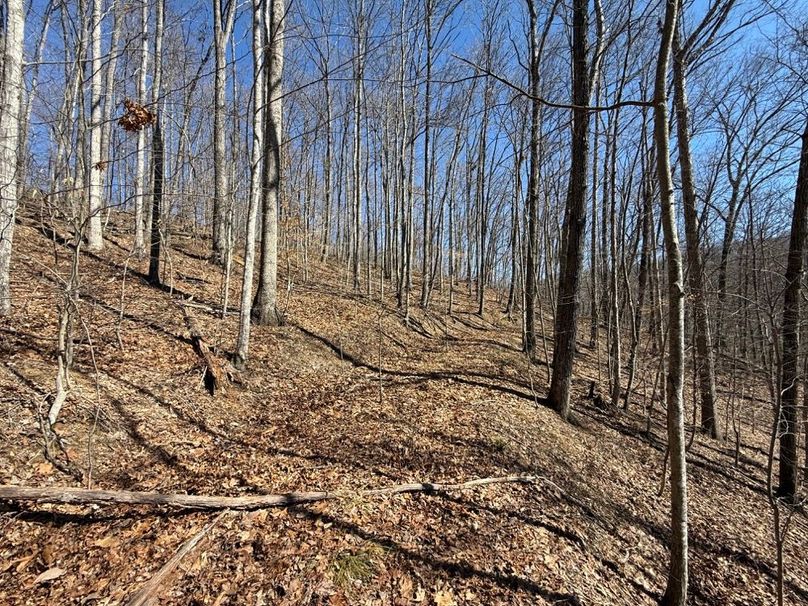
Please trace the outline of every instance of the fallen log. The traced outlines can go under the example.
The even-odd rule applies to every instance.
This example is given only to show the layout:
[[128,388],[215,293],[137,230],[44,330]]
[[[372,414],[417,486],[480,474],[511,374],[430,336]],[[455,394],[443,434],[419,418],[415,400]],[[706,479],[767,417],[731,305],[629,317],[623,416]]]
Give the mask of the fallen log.
[[180,306],[182,310],[186,326],[189,332],[193,347],[195,352],[199,357],[204,365],[204,383],[206,388],[211,395],[215,396],[217,392],[224,389],[225,383],[225,374],[221,365],[214,355],[210,347],[205,340],[198,326],[193,318],[189,313],[186,305],[182,304]]
[[145,606],[151,603],[157,596],[162,585],[165,581],[174,571],[185,557],[197,548],[208,533],[219,521],[226,512],[222,512],[209,524],[185,542],[176,552],[138,591],[134,593],[126,603],[126,606]]
[[215,510],[225,509],[238,510],[250,510],[291,506],[328,500],[353,499],[360,497],[388,496],[407,493],[426,493],[431,494],[455,490],[464,490],[492,484],[517,483],[534,483],[542,479],[538,476],[520,475],[482,478],[459,483],[407,483],[384,488],[359,491],[322,491],[251,495],[236,497],[107,490],[100,490],[64,487],[33,487],[0,485],[0,501],[32,501],[43,503],[76,504],[119,504],[161,506]]

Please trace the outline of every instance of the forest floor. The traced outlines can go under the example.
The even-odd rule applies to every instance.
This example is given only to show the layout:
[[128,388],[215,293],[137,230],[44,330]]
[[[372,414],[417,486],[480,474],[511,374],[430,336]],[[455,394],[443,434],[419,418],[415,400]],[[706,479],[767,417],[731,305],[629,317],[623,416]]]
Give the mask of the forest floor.
[[[192,315],[224,361],[235,346],[238,318],[219,319],[221,271],[204,260],[204,244],[176,237],[171,253],[175,289],[152,288],[144,279],[147,262],[131,258],[127,238],[111,233],[101,254],[81,254],[81,320],[77,325],[72,389],[56,428],[74,465],[82,470],[84,487],[234,496],[300,490],[361,490],[414,481],[451,482],[510,474],[539,475],[534,484],[496,484],[468,491],[347,499],[281,509],[226,513],[160,589],[160,605],[355,604],[575,604],[653,604],[664,589],[668,559],[668,495],[659,496],[665,448],[664,418],[658,402],[647,434],[642,394],[649,395],[658,360],[640,370],[639,394],[629,413],[600,410],[585,395],[598,374],[597,353],[581,343],[574,384],[574,423],[565,423],[545,403],[548,368],[529,364],[520,350],[520,323],[506,317],[494,291],[481,318],[463,285],[453,315],[446,314],[445,294],[437,293],[430,312],[413,305],[411,325],[405,325],[392,297],[352,293],[343,268],[311,261],[307,277],[295,260],[281,259],[280,292],[285,326],[253,328],[248,371],[215,398],[206,392],[177,301],[193,296]],[[186,540],[219,516],[216,512],[125,506],[6,504],[0,510],[0,604],[118,604],[140,589]],[[740,464],[734,465],[734,444],[696,435],[689,455],[692,603],[697,604],[773,604],[775,570],[771,515],[766,496],[767,402],[746,400]],[[44,459],[39,417],[55,384],[58,286],[68,271],[70,251],[43,232],[33,217],[23,216],[15,235],[12,317],[0,324],[0,483],[31,486],[80,486]],[[786,547],[788,601],[808,604],[808,521],[795,515]],[[238,303],[241,267],[236,263],[229,301]]]

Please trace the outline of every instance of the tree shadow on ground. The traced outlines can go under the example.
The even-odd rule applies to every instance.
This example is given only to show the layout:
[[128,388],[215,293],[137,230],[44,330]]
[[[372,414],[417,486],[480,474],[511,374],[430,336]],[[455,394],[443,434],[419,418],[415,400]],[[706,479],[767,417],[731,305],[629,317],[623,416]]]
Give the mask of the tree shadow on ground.
[[463,560],[446,560],[405,547],[391,538],[360,526],[331,514],[316,512],[304,507],[296,507],[291,509],[310,522],[332,525],[340,530],[377,545],[412,563],[424,565],[438,571],[445,572],[456,577],[486,581],[502,589],[517,591],[540,598],[560,606],[579,606],[583,604],[576,594],[558,592],[541,585],[535,581],[515,574],[483,570]]
[[433,372],[403,371],[380,367],[364,361],[350,353],[324,336],[318,334],[297,323],[289,322],[288,324],[297,329],[307,337],[317,340],[353,366],[365,369],[376,374],[404,377],[417,377],[431,381],[440,381],[451,380],[468,385],[496,391],[531,401],[538,405],[549,406],[549,402],[546,397],[533,393],[526,392],[497,382],[506,382],[521,388],[529,388],[529,386],[506,378],[480,373],[465,371],[439,371]]

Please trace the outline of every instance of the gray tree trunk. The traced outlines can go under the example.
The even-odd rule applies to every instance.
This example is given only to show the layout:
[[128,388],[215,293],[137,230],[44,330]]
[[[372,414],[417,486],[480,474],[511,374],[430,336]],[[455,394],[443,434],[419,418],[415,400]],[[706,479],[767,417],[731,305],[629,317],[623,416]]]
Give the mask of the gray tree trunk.
[[[104,90],[103,121],[101,139],[101,154],[105,169],[102,175],[107,173],[111,165],[110,144],[113,124],[112,115],[116,105],[114,101],[114,90],[120,38],[124,17],[124,10],[123,3],[118,0],[112,0],[110,10],[114,12],[113,26],[105,75]],[[112,194],[111,189],[106,195],[111,199]]]
[[684,53],[680,47],[678,32],[674,32],[673,55],[674,92],[677,133],[684,213],[687,254],[689,269],[688,276],[689,288],[694,300],[694,315],[696,335],[696,348],[701,400],[701,428],[714,438],[718,438],[718,426],[715,413],[715,401],[716,397],[712,348],[707,299],[704,282],[704,272],[700,249],[698,217],[696,206],[696,194],[690,145],[690,125],[685,75],[687,65]]
[[280,320],[277,309],[277,269],[278,211],[280,201],[282,116],[283,103],[282,96],[283,46],[285,15],[285,0],[265,0],[264,35],[265,87],[265,101],[267,108],[264,117],[262,190],[262,229],[259,282],[252,314],[257,323],[265,325],[277,325]]
[[249,345],[255,254],[257,213],[262,195],[261,187],[262,181],[262,158],[264,147],[264,117],[265,69],[263,35],[263,0],[253,0],[252,9],[252,46],[254,61],[253,74],[254,78],[253,95],[252,146],[250,156],[250,184],[249,201],[246,225],[246,231],[239,331],[233,363],[238,368],[243,368],[247,364]]
[[665,606],[685,606],[687,601],[688,575],[688,516],[684,424],[683,380],[684,374],[684,289],[681,256],[674,203],[674,188],[671,171],[667,97],[667,75],[679,7],[679,0],[668,0],[656,70],[654,97],[654,130],[657,153],[657,174],[659,185],[663,228],[668,267],[668,296],[669,300],[667,392],[667,429],[671,466],[671,558],[666,589],[662,602]]
[[224,263],[227,245],[227,225],[228,168],[226,164],[225,101],[226,73],[226,47],[233,28],[235,0],[230,0],[223,12],[222,0],[213,0],[215,65],[214,80],[214,125],[213,132],[214,180],[212,240],[212,260],[216,263]]
[[563,230],[563,241],[561,253],[559,288],[556,308],[551,385],[548,396],[551,404],[565,420],[570,411],[570,390],[575,352],[579,306],[578,300],[584,238],[586,231],[586,214],[589,113],[586,108],[591,95],[590,70],[587,59],[588,15],[588,0],[574,0],[572,11],[573,82],[572,91],[573,104],[577,107],[573,111],[571,161]]

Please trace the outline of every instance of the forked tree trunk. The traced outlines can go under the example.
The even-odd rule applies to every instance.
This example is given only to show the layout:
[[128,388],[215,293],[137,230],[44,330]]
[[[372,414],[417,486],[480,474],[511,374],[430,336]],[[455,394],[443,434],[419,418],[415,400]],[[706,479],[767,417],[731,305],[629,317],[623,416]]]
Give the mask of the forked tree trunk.
[[683,380],[684,374],[684,287],[682,273],[682,259],[680,251],[674,202],[674,190],[670,162],[670,145],[668,127],[667,77],[673,37],[679,8],[679,0],[668,0],[656,70],[654,94],[654,131],[657,154],[657,173],[659,184],[663,228],[668,267],[668,313],[667,425],[668,443],[670,455],[671,491],[671,558],[666,589],[662,602],[666,606],[685,606],[687,601],[688,575],[688,516],[684,424]]
[[20,187],[17,174],[20,104],[23,81],[22,71],[23,55],[24,13],[22,0],[6,0],[6,23],[0,23],[0,51],[2,51],[2,73],[3,81],[0,90],[0,317],[9,315],[11,311],[10,266],[16,211],[19,199]]

